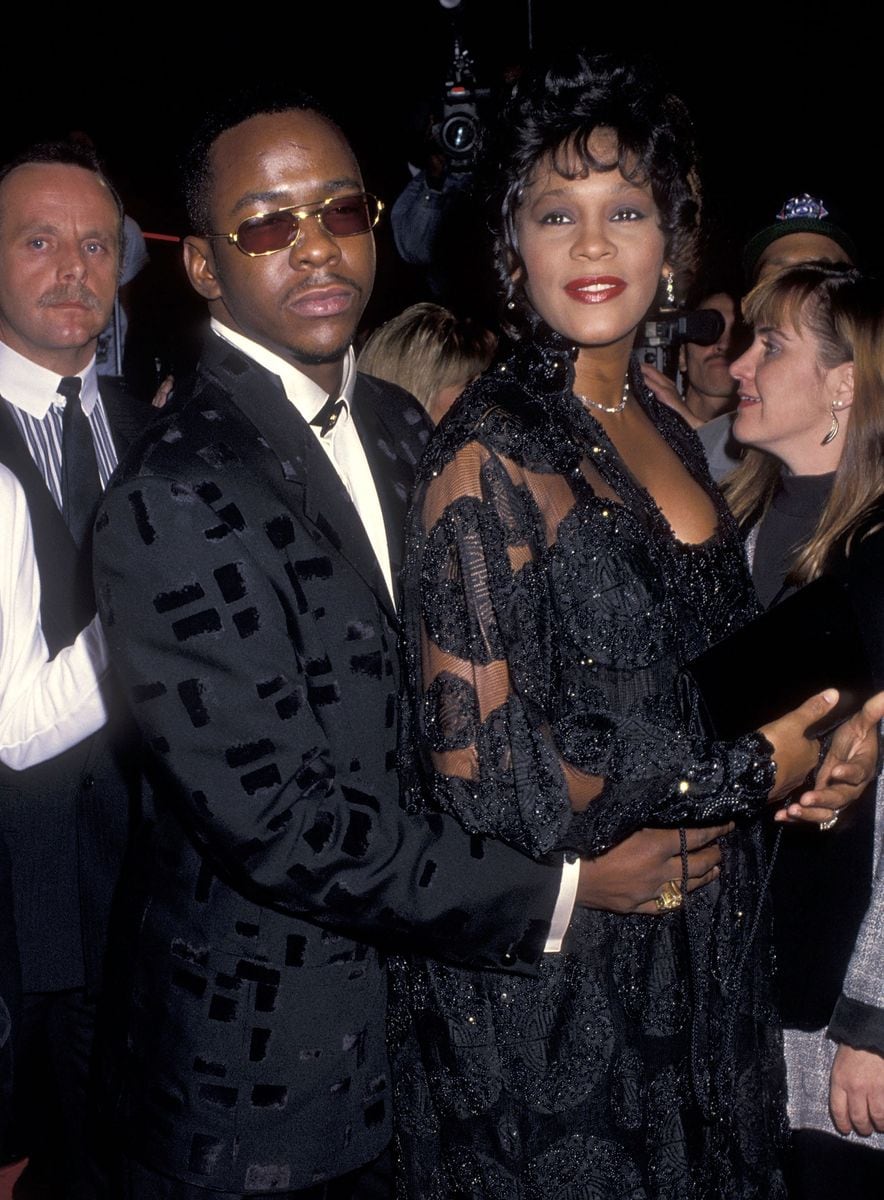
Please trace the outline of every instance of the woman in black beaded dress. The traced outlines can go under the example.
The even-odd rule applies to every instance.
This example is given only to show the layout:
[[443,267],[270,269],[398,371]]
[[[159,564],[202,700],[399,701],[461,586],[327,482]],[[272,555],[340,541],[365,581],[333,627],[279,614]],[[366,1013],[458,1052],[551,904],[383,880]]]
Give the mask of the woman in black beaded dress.
[[698,206],[689,123],[680,103],[643,75],[607,60],[577,56],[567,69],[524,78],[502,120],[498,252],[516,338],[509,353],[466,391],[439,429],[422,464],[408,533],[403,616],[406,661],[402,766],[407,804],[419,811],[453,811],[469,829],[506,840],[539,857],[561,849],[598,856],[643,826],[683,827],[737,819],[724,847],[721,880],[681,901],[677,880],[664,889],[657,917],[576,909],[560,953],[545,955],[536,976],[472,972],[415,959],[393,963],[392,1045],[401,1194],[415,1200],[547,1198],[781,1197],[777,1152],[783,1129],[780,1039],[768,992],[767,940],[760,896],[764,865],[757,815],[814,765],[816,750],[792,715],[734,743],[709,743],[696,727],[678,684],[681,665],[757,613],[739,534],[706,472],[699,443],[676,414],[655,402],[630,356],[634,337],[661,281],[692,265]]

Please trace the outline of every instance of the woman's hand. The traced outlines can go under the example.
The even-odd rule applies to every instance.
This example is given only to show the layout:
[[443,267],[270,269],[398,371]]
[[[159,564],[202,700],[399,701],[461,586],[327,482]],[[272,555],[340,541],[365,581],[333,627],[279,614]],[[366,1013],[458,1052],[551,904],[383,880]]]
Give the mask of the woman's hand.
[[876,1052],[864,1050],[841,1044],[837,1050],[831,1071],[829,1105],[833,1123],[841,1134],[853,1132],[865,1137],[875,1132],[884,1132],[884,1057]]
[[[657,900],[666,882],[683,879],[679,830],[646,828],[638,831],[596,859],[581,859],[577,901],[581,906],[623,914],[632,913],[659,914]],[[733,831],[733,823],[705,828],[686,829],[688,857],[688,878],[687,891],[691,892],[718,878],[721,855],[718,839]]]
[[692,428],[696,429],[702,426],[703,422],[694,416],[679,393],[674,382],[671,378],[647,363],[641,363],[641,369],[645,382],[659,402],[666,405],[678,413]]
[[[776,769],[776,779],[769,796],[771,801],[787,795],[801,785],[819,760],[819,743],[816,738],[807,736],[807,730],[823,718],[838,700],[838,692],[833,689],[828,689],[809,698],[800,706],[776,720],[762,727],[759,732],[769,740],[774,750],[773,757]],[[818,820],[824,820],[832,815],[830,810]],[[809,813],[811,809],[805,808],[802,812]]]
[[837,729],[828,752],[816,775],[813,790],[804,793],[797,802],[775,814],[777,821],[800,820],[822,823],[837,817],[837,812],[860,796],[874,776],[878,759],[877,726],[884,717],[884,692],[880,692],[868,700],[862,709]]

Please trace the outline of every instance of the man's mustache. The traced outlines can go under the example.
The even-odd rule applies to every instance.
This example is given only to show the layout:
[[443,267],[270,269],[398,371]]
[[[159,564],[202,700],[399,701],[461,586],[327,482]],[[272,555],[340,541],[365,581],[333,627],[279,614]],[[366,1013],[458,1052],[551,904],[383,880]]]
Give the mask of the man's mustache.
[[77,304],[99,312],[102,307],[101,301],[85,284],[79,283],[71,285],[61,285],[43,294],[38,301],[38,307],[48,307],[66,304]]

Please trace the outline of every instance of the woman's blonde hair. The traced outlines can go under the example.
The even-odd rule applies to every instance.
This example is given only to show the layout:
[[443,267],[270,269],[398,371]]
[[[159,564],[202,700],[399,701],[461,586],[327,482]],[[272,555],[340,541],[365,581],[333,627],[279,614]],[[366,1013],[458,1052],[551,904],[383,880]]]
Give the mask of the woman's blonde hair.
[[[808,263],[788,268],[758,284],[743,301],[744,318],[754,325],[787,326],[810,333],[818,342],[820,370],[828,370],[849,361],[854,364],[854,395],[842,453],[831,491],[812,536],[797,551],[787,579],[793,585],[805,584],[820,574],[835,544],[848,537],[863,515],[884,491],[884,290],[879,282],[848,266]],[[774,494],[781,467],[779,460],[764,451],[750,448],[739,466],[723,481],[724,494],[737,520],[744,524],[761,519]]]
[[468,319],[460,319],[444,307],[424,301],[411,306],[373,332],[359,355],[358,366],[361,371],[399,385],[413,394],[428,412],[434,395],[441,389],[468,381],[486,369],[495,353],[496,339],[493,333]]

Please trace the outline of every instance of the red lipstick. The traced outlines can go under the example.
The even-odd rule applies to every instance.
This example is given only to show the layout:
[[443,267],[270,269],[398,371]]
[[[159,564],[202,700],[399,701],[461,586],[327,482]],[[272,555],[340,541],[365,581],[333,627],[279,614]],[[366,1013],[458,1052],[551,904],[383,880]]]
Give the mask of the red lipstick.
[[615,298],[623,293],[627,286],[627,282],[620,277],[601,275],[578,278],[570,281],[564,286],[564,291],[573,299],[586,304],[599,304]]

